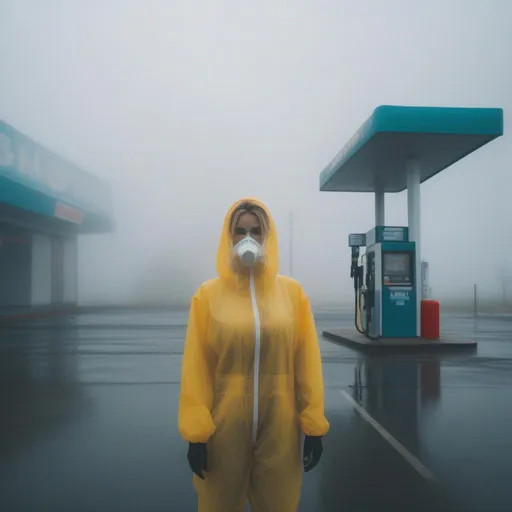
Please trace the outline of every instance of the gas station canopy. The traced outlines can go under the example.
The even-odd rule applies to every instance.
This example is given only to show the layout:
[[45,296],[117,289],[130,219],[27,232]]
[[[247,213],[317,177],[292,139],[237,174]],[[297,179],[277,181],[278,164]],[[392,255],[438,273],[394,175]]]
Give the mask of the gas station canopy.
[[415,160],[421,161],[420,182],[425,181],[484,145],[503,134],[503,110],[498,108],[472,108],[389,106],[378,106],[371,115],[336,156],[320,174],[320,191],[368,192],[401,192],[407,188],[406,166],[408,161]]

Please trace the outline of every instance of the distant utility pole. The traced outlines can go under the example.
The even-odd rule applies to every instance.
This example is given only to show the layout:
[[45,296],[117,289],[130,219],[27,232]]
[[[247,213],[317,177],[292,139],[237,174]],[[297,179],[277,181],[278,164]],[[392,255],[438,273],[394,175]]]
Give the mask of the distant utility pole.
[[476,317],[478,314],[478,307],[477,296],[478,298],[477,289],[477,284],[474,284],[473,291],[473,308],[474,316]]
[[289,213],[289,273],[290,277],[293,277],[293,213],[291,210]]

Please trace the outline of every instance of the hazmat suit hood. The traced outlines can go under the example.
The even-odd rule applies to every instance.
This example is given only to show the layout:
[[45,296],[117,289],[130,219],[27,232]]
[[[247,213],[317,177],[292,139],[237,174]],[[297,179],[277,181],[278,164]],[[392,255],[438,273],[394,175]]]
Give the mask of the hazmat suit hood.
[[258,275],[258,281],[263,285],[268,285],[274,280],[278,272],[279,261],[277,231],[272,217],[268,209],[265,204],[258,200],[253,198],[242,198],[233,204],[225,216],[217,254],[217,270],[219,277],[223,280],[232,284],[240,280],[233,268],[233,247],[230,229],[230,221],[234,212],[238,206],[244,203],[250,203],[258,206],[264,210],[268,218],[268,233],[263,241],[264,253],[263,266],[261,271]]

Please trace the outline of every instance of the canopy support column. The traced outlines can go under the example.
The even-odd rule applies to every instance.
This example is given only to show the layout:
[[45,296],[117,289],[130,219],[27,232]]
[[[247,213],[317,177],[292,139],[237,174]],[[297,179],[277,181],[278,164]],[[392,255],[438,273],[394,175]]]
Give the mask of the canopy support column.
[[422,287],[421,278],[422,274],[421,265],[421,217],[420,170],[420,162],[416,159],[411,159],[406,163],[407,183],[408,226],[409,230],[409,240],[415,242],[415,285],[417,292],[416,298],[417,302],[417,336],[421,336],[421,293]]

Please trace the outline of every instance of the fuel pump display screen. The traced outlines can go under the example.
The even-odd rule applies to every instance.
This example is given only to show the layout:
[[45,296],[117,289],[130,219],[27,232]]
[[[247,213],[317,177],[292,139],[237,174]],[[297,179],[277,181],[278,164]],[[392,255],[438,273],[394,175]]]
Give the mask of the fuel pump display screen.
[[407,252],[398,252],[394,253],[383,253],[383,281],[385,285],[412,285],[412,275],[411,254]]

